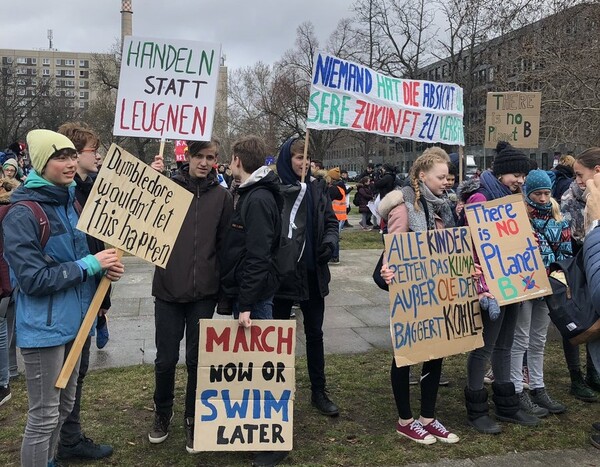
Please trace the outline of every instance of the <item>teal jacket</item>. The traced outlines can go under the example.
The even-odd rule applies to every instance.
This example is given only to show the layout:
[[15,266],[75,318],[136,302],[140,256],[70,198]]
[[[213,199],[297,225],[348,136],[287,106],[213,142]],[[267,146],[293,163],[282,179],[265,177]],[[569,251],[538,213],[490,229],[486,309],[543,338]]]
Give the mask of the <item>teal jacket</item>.
[[79,217],[74,207],[74,196],[75,184],[67,188],[54,185],[31,171],[25,184],[20,186],[12,195],[11,202],[29,200],[38,202],[47,215],[51,230],[49,239],[43,250],[40,241],[39,224],[28,207],[21,205],[12,207],[2,223],[4,239],[4,255],[11,269],[11,277],[16,290],[16,324],[17,346],[24,348],[50,347],[66,344],[75,338],[96,289],[96,280],[92,276],[101,272],[100,264],[89,252],[86,235],[75,228]]

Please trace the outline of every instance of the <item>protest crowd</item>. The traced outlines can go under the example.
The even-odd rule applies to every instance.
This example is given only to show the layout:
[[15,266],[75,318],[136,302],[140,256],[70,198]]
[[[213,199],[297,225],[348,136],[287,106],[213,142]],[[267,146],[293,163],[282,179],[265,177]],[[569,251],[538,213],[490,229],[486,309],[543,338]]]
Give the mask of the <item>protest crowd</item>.
[[[170,176],[174,182],[194,194],[173,249],[170,266],[155,269],[153,288],[157,354],[155,363],[154,422],[148,433],[148,442],[158,444],[167,440],[174,413],[174,381],[180,341],[185,337],[187,379],[183,414],[187,436],[186,451],[193,454],[199,335],[197,323],[216,314],[230,314],[245,328],[262,319],[290,320],[294,303],[303,313],[313,406],[325,416],[337,416],[340,410],[327,392],[322,330],[329,279],[329,265],[340,262],[339,235],[347,219],[346,199],[350,191],[337,168],[321,170],[318,162],[304,157],[304,140],[292,137],[282,145],[275,166],[265,166],[266,147],[259,138],[250,136],[235,142],[227,170],[232,171],[229,183],[218,176],[226,167],[218,165],[220,141],[188,141],[187,160]],[[11,157],[4,162],[2,203],[12,206],[3,219],[4,256],[17,286],[12,290],[2,282],[6,308],[0,322],[0,405],[11,399],[9,379],[17,377],[15,346],[22,351],[30,407],[21,454],[22,465],[39,466],[72,459],[100,459],[112,455],[113,447],[95,443],[82,433],[79,410],[92,337],[88,336],[78,364],[65,389],[53,387],[102,272],[112,280],[118,280],[125,271],[114,249],[105,249],[103,243],[76,230],[77,217],[91,191],[99,165],[99,138],[85,124],[67,123],[57,131],[35,130],[27,135],[28,169]],[[449,177],[458,170],[441,147],[430,147],[416,160],[406,180],[397,181],[394,167],[385,166],[377,176],[371,166],[359,178],[357,201],[363,229],[379,228],[385,233],[420,232],[469,224],[465,212],[470,205],[518,194],[522,195],[547,273],[553,262],[569,258],[581,250],[593,293],[597,293],[598,242],[592,242],[600,216],[600,154],[599,148],[591,148],[574,157],[565,156],[551,172],[533,167],[528,156],[503,141],[497,145],[493,167],[457,185],[455,202],[449,197],[454,181]],[[468,423],[479,433],[500,434],[504,422],[536,427],[544,416],[564,413],[568,408],[547,392],[544,380],[544,350],[550,318],[546,301],[541,298],[500,306],[486,283],[486,275],[478,265],[472,275],[481,309],[484,345],[468,353],[464,394]],[[435,417],[435,409],[442,371],[443,357],[423,362],[419,380],[421,407],[418,419],[413,416],[410,405],[410,365],[391,364],[390,381],[399,416],[396,431],[405,438],[423,444],[459,442],[459,436]],[[285,190],[300,185],[306,179],[303,221],[306,229],[301,257],[283,276],[277,268]],[[600,379],[594,363],[596,348],[586,344],[585,376],[581,366],[580,347],[563,338],[566,371],[571,375],[571,395],[586,402],[597,401]],[[98,347],[106,345],[108,334],[106,316],[111,304],[107,293],[94,328]],[[260,451],[254,457],[254,465],[274,465],[286,457],[287,451]],[[41,238],[36,217],[40,206],[51,228],[48,238]],[[395,274],[383,259],[379,273],[385,287],[393,282]],[[556,200],[557,182],[566,173],[572,175]],[[494,414],[490,414],[486,381],[491,383]],[[164,172],[163,157],[157,156],[150,167]],[[377,219],[366,204],[378,197]],[[592,434],[592,442],[597,446],[600,436]]]
[[[597,402],[600,391],[600,343],[598,339],[600,286],[600,147],[561,157],[555,168],[539,167],[516,145],[497,140],[491,169],[477,170],[466,179],[460,153],[449,153],[443,147],[463,147],[461,88],[424,82],[432,107],[434,95],[446,96],[438,106],[451,112],[436,136],[425,131],[432,114],[403,114],[402,136],[429,143],[404,175],[393,164],[367,165],[354,186],[340,167],[326,167],[312,156],[308,130],[332,129],[332,119],[322,118],[317,99],[311,99],[306,137],[295,135],[282,142],[273,161],[262,138],[249,134],[236,140],[226,155],[218,138],[209,132],[185,141],[182,161],[169,168],[161,151],[149,166],[114,144],[102,159],[100,138],[86,123],[66,122],[55,130],[35,129],[1,153],[0,214],[2,237],[0,244],[0,407],[11,403],[11,379],[23,377],[29,403],[19,459],[24,467],[47,467],[108,458],[115,448],[86,436],[80,413],[82,399],[95,399],[91,387],[84,390],[92,346],[109,346],[110,284],[126,274],[121,249],[155,264],[152,286],[156,354],[152,392],[153,413],[147,429],[147,442],[157,446],[168,441],[176,417],[181,417],[187,442],[180,448],[191,455],[208,450],[251,450],[253,466],[272,466],[284,461],[291,449],[295,376],[295,312],[302,313],[311,404],[318,415],[337,418],[345,409],[328,386],[323,329],[332,268],[344,262],[339,235],[351,226],[348,215],[354,205],[360,215],[357,230],[380,232],[384,249],[374,270],[365,271],[375,286],[389,291],[391,339],[394,351],[390,369],[390,397],[399,413],[394,429],[403,441],[423,444],[468,442],[468,433],[437,419],[438,389],[449,382],[442,372],[445,357],[465,352],[464,419],[474,432],[500,436],[506,423],[535,428],[551,413],[559,416],[568,410],[568,399],[549,390],[544,375],[545,348],[551,319],[561,332],[566,374],[570,374],[570,395],[584,402]],[[185,339],[184,401],[176,401],[176,372],[180,346]],[[336,76],[328,71],[339,59],[318,56],[323,87]],[[592,444],[600,450],[600,421],[590,419]],[[230,419],[243,412],[251,422],[223,423],[222,406]],[[411,392],[419,392],[419,414],[412,413]],[[509,234],[519,251],[496,237]],[[444,317],[423,313],[440,305]],[[237,352],[236,364],[218,358]],[[431,353],[429,345],[435,338],[444,344]],[[579,283],[569,282],[576,265]],[[120,119],[123,134],[134,131]],[[18,372],[17,347],[24,367]],[[333,83],[336,90],[351,83]],[[230,319],[212,320],[216,313]]]

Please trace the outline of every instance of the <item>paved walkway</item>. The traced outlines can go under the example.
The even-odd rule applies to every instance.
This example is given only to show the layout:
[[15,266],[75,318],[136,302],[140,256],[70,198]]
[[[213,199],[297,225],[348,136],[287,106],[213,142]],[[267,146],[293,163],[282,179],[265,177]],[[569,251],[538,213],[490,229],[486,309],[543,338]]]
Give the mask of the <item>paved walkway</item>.
[[[376,250],[352,250],[342,252],[340,265],[331,265],[332,281],[330,285],[331,293],[326,299],[326,312],[324,326],[326,353],[356,353],[368,351],[376,347],[389,348],[391,344],[388,317],[388,295],[374,285],[370,276],[380,253]],[[110,342],[102,351],[92,345],[90,363],[91,369],[126,366],[144,363],[153,363],[155,356],[153,306],[153,299],[151,295],[151,283],[153,268],[149,263],[134,257],[125,257],[126,275],[114,285],[109,322]],[[297,355],[305,354],[303,326],[298,326]],[[297,309],[298,321],[302,321],[301,311]],[[232,318],[215,315],[216,319],[228,319]],[[182,360],[185,352],[180,352]]]

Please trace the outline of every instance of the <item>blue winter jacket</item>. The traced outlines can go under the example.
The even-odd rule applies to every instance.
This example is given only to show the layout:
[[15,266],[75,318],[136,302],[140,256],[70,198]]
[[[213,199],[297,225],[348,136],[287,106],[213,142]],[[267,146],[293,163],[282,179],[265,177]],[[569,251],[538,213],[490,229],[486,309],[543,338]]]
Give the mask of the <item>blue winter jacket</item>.
[[62,345],[74,340],[96,289],[96,282],[93,277],[84,281],[86,264],[77,260],[96,261],[90,254],[85,234],[75,228],[78,220],[78,215],[73,205],[75,184],[67,188],[53,185],[32,171],[25,183],[14,192],[11,198],[12,203],[23,200],[31,200],[39,203],[48,216],[51,233],[45,248],[41,247],[39,229],[39,224],[27,206],[19,205],[12,207],[2,223],[4,238],[4,255],[10,267],[13,284],[16,288],[16,324],[17,346],[23,348],[36,348]]

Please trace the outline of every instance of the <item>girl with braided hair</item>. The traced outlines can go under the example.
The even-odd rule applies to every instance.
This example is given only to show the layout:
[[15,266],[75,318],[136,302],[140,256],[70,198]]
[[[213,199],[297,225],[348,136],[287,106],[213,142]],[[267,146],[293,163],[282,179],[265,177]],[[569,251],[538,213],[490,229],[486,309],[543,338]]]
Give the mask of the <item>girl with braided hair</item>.
[[[450,159],[445,151],[437,146],[426,150],[413,164],[410,175],[410,186],[388,193],[379,206],[379,214],[387,221],[388,233],[414,232],[451,227],[456,226],[449,201],[445,196]],[[410,404],[409,381],[410,366],[398,367],[393,359],[390,376],[395,400],[399,414],[399,419],[396,426],[397,433],[420,444],[431,444],[437,441],[448,443],[457,443],[460,437],[449,431],[436,419],[434,415],[443,359],[439,358],[423,363],[420,381],[421,393],[421,413],[419,419],[413,419]],[[394,274],[385,264],[380,272],[389,284]]]

